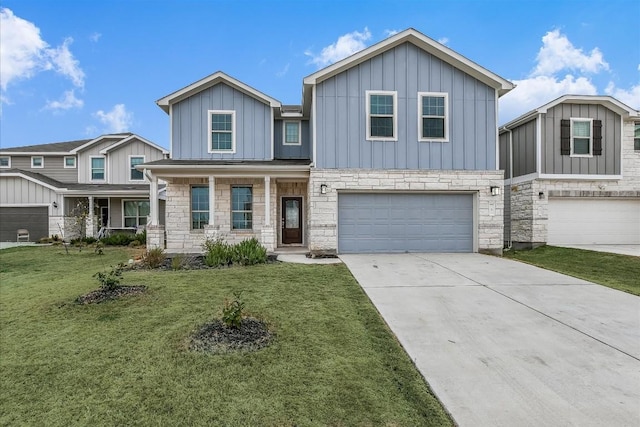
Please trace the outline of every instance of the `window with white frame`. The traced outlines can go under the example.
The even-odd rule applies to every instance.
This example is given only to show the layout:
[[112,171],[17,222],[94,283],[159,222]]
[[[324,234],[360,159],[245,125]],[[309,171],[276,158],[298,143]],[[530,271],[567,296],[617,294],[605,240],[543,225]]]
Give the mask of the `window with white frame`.
[[150,213],[150,202],[147,200],[128,200],[123,202],[123,209],[124,227],[136,227],[145,226],[147,223],[147,218]]
[[252,230],[252,186],[232,186],[232,230]]
[[76,157],[72,156],[65,156],[64,159],[64,168],[76,168]]
[[105,180],[105,157],[90,157],[90,163],[91,169],[90,167],[91,179],[93,181],[101,181]]
[[571,156],[592,156],[593,152],[592,147],[592,119],[571,119]]
[[11,166],[11,157],[9,156],[0,156],[0,168],[10,168]]
[[397,141],[397,92],[393,91],[366,91],[367,140],[386,140]]
[[635,122],[634,125],[634,150],[636,151],[640,151],[640,122]]
[[209,222],[209,186],[191,186],[191,228],[195,230],[204,228]]
[[32,156],[31,159],[31,168],[44,168],[44,160],[42,156]]
[[144,156],[129,156],[130,170],[130,174],[129,181],[143,181],[144,179],[143,171],[136,169],[136,165],[142,164],[146,161]]
[[444,93],[418,92],[418,99],[419,129],[419,141],[448,141],[449,137],[448,132],[448,94]]
[[284,133],[283,145],[301,145],[301,123],[298,121],[284,121],[284,130],[283,135]]
[[208,151],[212,153],[235,153],[235,111],[209,111],[209,144]]

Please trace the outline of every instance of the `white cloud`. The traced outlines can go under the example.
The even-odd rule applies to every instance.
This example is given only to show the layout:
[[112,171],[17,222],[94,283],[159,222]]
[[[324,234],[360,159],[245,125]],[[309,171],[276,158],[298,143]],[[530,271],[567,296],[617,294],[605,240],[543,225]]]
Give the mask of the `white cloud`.
[[640,84],[633,86],[628,90],[617,88],[613,82],[609,82],[609,83],[605,89],[605,94],[612,96],[627,105],[635,109],[640,109]]
[[537,65],[532,74],[533,76],[548,75],[563,70],[577,70],[584,73],[597,73],[602,70],[609,70],[609,64],[605,61],[600,50],[596,47],[588,54],[583,53],[582,49],[576,48],[573,45],[565,35],[561,34],[559,30],[553,30],[544,35],[542,39],[543,45],[539,51],[537,57]]
[[51,101],[47,102],[45,108],[55,110],[67,110],[73,108],[81,108],[84,104],[83,100],[76,98],[75,95],[74,90],[68,90],[70,91],[65,91],[60,100],[56,101]]
[[385,37],[390,37],[399,33],[400,31],[401,30],[389,29],[385,29],[383,33],[384,33]]
[[120,133],[128,131],[133,122],[133,114],[127,111],[124,104],[115,104],[111,111],[107,112],[100,110],[93,115],[100,120],[100,122],[107,126],[103,131],[110,133]]
[[276,72],[276,76],[279,77],[283,77],[287,74],[290,67],[290,63],[287,63],[281,71]]
[[447,45],[449,41],[450,40],[446,37],[442,37],[437,40],[438,42],[439,43],[443,45]]
[[354,31],[350,33],[340,36],[336,42],[328,46],[324,47],[320,53],[316,55],[310,51],[306,51],[304,54],[311,57],[310,62],[320,67],[323,67],[329,65],[347,57],[365,48],[366,46],[365,42],[371,38],[371,34],[366,26],[363,32]]
[[92,42],[97,43],[101,37],[102,35],[101,33],[95,32],[89,36],[89,38]]
[[5,92],[10,83],[22,79],[27,79],[44,70],[52,70],[70,79],[75,86],[80,88],[84,87],[85,74],[69,49],[73,39],[67,38],[59,47],[51,48],[49,44],[41,38],[39,28],[32,23],[16,16],[10,9],[0,7],[0,86]]

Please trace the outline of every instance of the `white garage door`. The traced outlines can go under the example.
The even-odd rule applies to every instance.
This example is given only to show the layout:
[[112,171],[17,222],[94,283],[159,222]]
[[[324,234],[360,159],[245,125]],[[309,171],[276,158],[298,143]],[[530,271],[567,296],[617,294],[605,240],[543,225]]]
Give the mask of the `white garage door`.
[[473,194],[415,194],[393,193],[370,193],[356,194],[339,194],[338,211],[338,249],[340,253],[413,252],[473,252]]
[[573,199],[558,199],[550,198],[548,206],[548,244],[640,244],[640,199]]

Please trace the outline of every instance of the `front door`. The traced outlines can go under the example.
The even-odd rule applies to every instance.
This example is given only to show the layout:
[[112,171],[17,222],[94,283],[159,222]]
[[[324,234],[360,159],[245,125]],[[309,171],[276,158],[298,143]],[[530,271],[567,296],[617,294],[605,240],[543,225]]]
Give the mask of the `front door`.
[[302,197],[282,197],[282,244],[302,244]]

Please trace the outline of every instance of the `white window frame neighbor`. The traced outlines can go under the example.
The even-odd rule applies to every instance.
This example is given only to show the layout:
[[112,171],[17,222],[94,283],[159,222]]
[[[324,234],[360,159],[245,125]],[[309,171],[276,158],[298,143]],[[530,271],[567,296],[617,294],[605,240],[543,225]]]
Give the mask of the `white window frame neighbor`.
[[[430,141],[441,142],[449,142],[449,112],[448,93],[438,92],[418,92],[418,139],[422,142]],[[442,118],[444,122],[444,137],[425,137],[423,134],[423,118]],[[433,97],[444,98],[444,116],[424,115],[422,109],[422,102],[424,97]]]
[[[254,194],[252,185],[231,185],[231,231],[241,232],[252,231],[253,229],[253,220]],[[249,188],[251,191],[251,210],[233,210],[234,205],[233,194],[235,188]],[[251,228],[234,228],[233,213],[251,213]]]
[[[64,168],[67,169],[67,168],[71,169],[75,169],[76,167],[76,157],[74,156],[65,156],[63,161],[64,163]],[[73,163],[70,167],[67,163],[67,160],[72,160],[72,164]]]
[[[211,214],[211,206],[209,206],[207,210],[193,210],[193,192],[194,188],[201,188],[207,190],[206,197],[207,203],[210,203],[209,185],[192,185],[190,188],[190,198],[189,202],[190,212],[189,220],[190,226],[189,225],[190,230],[203,230],[209,222],[209,217]],[[202,227],[194,228],[193,225],[194,224],[193,217],[193,213],[204,213],[207,212],[207,217],[206,221],[199,221],[201,226]]]
[[[208,116],[208,126],[207,130],[208,138],[208,153],[215,153],[234,154],[236,151],[236,112],[233,110],[208,110],[207,114]],[[212,120],[213,115],[231,115],[231,128],[232,128],[230,132],[232,136],[232,148],[223,150],[217,149],[213,149],[212,142],[213,139]]]
[[[90,181],[95,182],[105,182],[107,177],[106,157],[104,156],[91,156],[89,160],[89,177]],[[103,178],[101,179],[94,179],[93,176],[93,159],[102,159],[104,160],[103,165]]]
[[[149,205],[150,210],[150,200],[140,199],[122,199],[122,223],[123,227],[133,227],[126,225],[126,218],[136,218],[136,223],[135,228],[142,228],[146,227],[147,220],[148,215],[144,216],[140,216],[140,203],[145,202]],[[136,216],[127,216],[125,208],[126,203],[136,203]],[[140,225],[140,219],[143,219],[143,223]]]
[[[31,168],[44,168],[44,157],[42,156],[31,156]],[[40,159],[40,165],[35,165],[34,161],[37,159]]]
[[[301,146],[301,121],[294,121],[288,120],[283,122],[283,145]],[[297,139],[295,142],[291,142],[287,141],[287,125],[289,124],[293,124],[297,125]]]
[[[11,156],[0,156],[0,168],[11,168]],[[6,162],[6,164],[2,164]]]
[[[136,158],[140,158],[142,159],[142,163],[145,163],[145,156],[143,155],[130,155],[128,156],[129,164],[129,173],[128,180],[131,182],[141,182],[145,181],[144,172],[142,171],[138,171],[132,164],[132,159]],[[132,174],[134,170],[141,173],[142,177],[139,179],[134,179],[132,178]]]
[[636,153],[640,153],[640,122],[634,122],[634,150]]
[[[397,99],[397,91],[374,91],[366,90],[366,140],[371,141],[398,141],[397,110],[398,106]],[[371,95],[385,95],[393,97],[393,136],[389,137],[375,136],[371,135]]]
[[[593,119],[589,118],[570,118],[570,157],[582,157],[589,158],[593,157]],[[574,135],[574,122],[589,122],[589,154],[574,154],[574,139],[576,138]],[[586,139],[580,137],[577,139]]]

